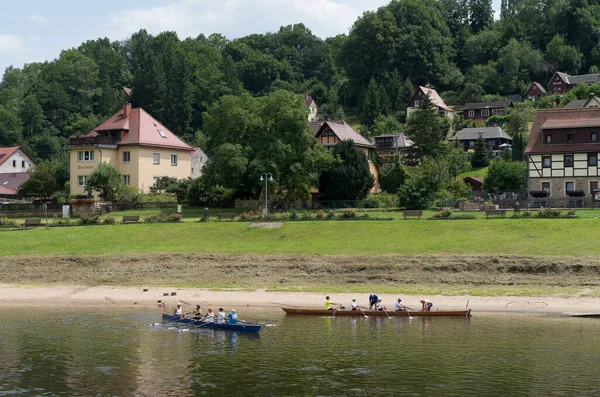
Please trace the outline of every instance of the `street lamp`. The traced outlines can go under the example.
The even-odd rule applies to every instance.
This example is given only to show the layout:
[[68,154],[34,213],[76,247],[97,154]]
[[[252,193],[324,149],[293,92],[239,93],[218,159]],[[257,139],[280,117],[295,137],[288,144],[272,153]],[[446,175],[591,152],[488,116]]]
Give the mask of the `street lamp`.
[[268,183],[269,181],[273,182],[274,180],[271,173],[267,172],[263,172],[261,175],[260,179],[261,183],[264,179],[265,183],[265,216],[269,217],[268,216]]

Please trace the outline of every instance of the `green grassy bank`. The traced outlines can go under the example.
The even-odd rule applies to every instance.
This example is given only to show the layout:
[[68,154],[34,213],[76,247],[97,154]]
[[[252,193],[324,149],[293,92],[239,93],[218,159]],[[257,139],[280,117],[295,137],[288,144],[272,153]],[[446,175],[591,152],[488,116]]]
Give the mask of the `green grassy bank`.
[[201,223],[110,225],[9,231],[0,232],[0,255],[29,255],[62,254],[82,255],[169,252],[195,252],[223,254],[374,255],[401,254],[407,255],[422,254],[568,255],[599,255],[600,219],[477,219],[450,221],[412,220],[404,221],[331,221],[287,222],[279,229],[250,228],[247,222],[219,222]]

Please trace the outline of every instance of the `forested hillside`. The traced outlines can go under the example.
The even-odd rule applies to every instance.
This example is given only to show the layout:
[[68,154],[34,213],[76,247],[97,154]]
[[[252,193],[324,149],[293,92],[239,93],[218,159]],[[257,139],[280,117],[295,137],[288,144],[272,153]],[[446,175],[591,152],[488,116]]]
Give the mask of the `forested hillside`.
[[[414,85],[432,84],[450,105],[476,101],[487,95],[523,94],[533,80],[545,84],[555,70],[573,74],[598,71],[600,64],[600,0],[503,0],[499,21],[494,19],[490,0],[396,0],[376,11],[366,13],[355,22],[349,33],[322,40],[311,33],[309,21],[285,27],[274,33],[255,34],[232,40],[217,34],[182,39],[170,31],[153,36],[142,30],[120,43],[100,38],[63,51],[55,61],[12,66],[6,70],[0,84],[0,146],[21,145],[37,160],[48,160],[59,185],[64,184],[68,175],[67,158],[64,150],[68,136],[86,133],[129,100],[135,106],[141,106],[181,137],[194,144],[203,143],[204,112],[223,95],[240,95],[246,92],[258,97],[282,88],[297,93],[309,92],[325,112],[336,118],[352,113],[368,128],[378,114],[388,114],[403,122],[405,107]],[[132,98],[126,98],[122,87],[132,87]]]

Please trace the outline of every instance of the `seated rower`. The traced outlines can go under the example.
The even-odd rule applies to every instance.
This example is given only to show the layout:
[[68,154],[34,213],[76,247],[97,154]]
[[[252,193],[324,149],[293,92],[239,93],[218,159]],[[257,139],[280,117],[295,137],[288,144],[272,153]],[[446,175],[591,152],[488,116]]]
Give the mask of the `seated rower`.
[[238,317],[235,309],[231,309],[231,312],[228,317],[228,323],[231,324],[237,324],[238,320]]
[[422,305],[422,311],[431,311],[431,307],[433,306],[433,303],[422,298],[420,301]]
[[331,306],[334,305],[340,306],[340,304],[331,302],[329,296],[326,296],[326,300],[325,305],[326,310],[333,310],[335,309]]
[[376,311],[385,311],[386,309],[386,307],[381,304],[382,300],[380,299],[378,299],[375,305]]
[[395,306],[394,310],[397,311],[401,311],[405,310],[405,308],[403,304],[401,303],[402,299],[401,300],[400,296],[395,304]]
[[226,322],[226,317],[223,308],[219,308],[218,310],[216,323],[217,322],[219,324],[225,324]]
[[209,308],[204,320],[204,321],[209,322],[214,322],[214,314],[212,308]]
[[194,319],[198,319],[201,318],[202,314],[201,311],[201,307],[200,305],[196,305],[193,313]]
[[350,305],[351,310],[357,310],[359,309],[358,304],[356,301],[356,298],[353,298]]
[[182,319],[185,318],[185,315],[182,309],[181,304],[182,303],[177,303],[177,304],[176,308],[174,312],[174,316],[176,316],[182,318]]

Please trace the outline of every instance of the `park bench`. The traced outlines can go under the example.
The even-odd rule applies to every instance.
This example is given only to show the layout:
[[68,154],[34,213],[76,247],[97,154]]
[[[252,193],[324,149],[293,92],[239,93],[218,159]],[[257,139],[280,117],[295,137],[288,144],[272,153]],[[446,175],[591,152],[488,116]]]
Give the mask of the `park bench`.
[[490,216],[498,216],[505,217],[506,213],[506,210],[502,210],[498,209],[496,210],[486,210],[485,213],[486,218],[488,218]]
[[217,216],[219,220],[224,219],[232,219],[232,220],[238,215],[235,213],[218,213]]
[[423,211],[421,210],[404,210],[403,212],[403,216],[406,220],[407,217],[418,217],[419,220],[422,215],[423,215]]
[[41,224],[41,219],[39,218],[27,218],[24,223],[24,227],[31,226],[40,226]]
[[122,223],[133,222],[137,223],[138,222],[140,217],[138,216],[128,215],[130,216],[123,216],[122,221]]

